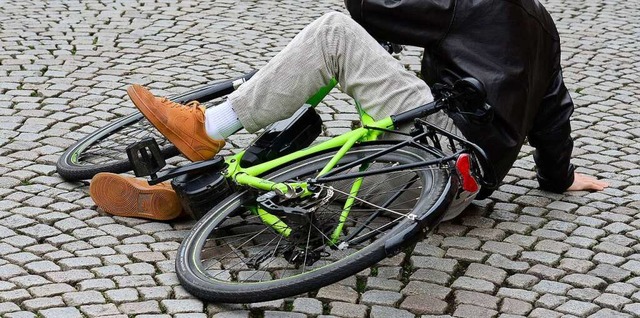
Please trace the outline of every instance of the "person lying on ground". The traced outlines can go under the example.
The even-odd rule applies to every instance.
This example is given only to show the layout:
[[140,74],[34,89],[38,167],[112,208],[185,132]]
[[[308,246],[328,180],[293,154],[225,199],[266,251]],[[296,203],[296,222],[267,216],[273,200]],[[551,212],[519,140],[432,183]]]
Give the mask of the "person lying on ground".
[[[359,102],[367,113],[377,120],[430,102],[434,99],[429,85],[439,82],[450,84],[463,77],[474,77],[483,83],[487,91],[487,101],[495,110],[494,120],[488,124],[475,123],[463,114],[446,114],[442,112],[429,116],[427,120],[478,145],[486,152],[499,180],[505,177],[526,140],[535,148],[534,156],[540,189],[558,193],[577,190],[599,191],[608,186],[606,182],[577,173],[570,160],[573,146],[570,119],[574,106],[563,80],[560,62],[560,45],[558,33],[550,15],[537,0],[493,0],[471,1],[443,0],[404,0],[391,2],[378,0],[345,0],[352,17],[339,13],[328,13],[308,25],[280,52],[224,102],[208,109],[196,103],[181,105],[156,96],[140,85],[133,85],[126,90],[132,101],[150,122],[191,161],[207,160],[216,155],[225,144],[225,138],[244,128],[251,133],[292,115],[306,100],[333,78],[337,79],[342,90]],[[165,220],[181,215],[179,200],[169,185],[150,186],[141,180],[113,174],[98,174],[91,182],[90,194],[99,207],[110,214]],[[422,80],[382,48],[377,39],[423,47]],[[476,198],[486,198],[493,189],[481,189]],[[447,215],[446,220],[456,215]]]

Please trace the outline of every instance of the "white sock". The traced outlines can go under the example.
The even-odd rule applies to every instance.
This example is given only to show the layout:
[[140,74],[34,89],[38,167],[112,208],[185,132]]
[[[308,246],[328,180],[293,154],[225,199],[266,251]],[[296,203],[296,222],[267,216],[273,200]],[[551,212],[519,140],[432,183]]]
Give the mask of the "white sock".
[[214,139],[225,139],[239,130],[243,128],[235,112],[232,107],[231,102],[228,100],[213,107],[206,109],[205,114],[205,129],[208,136]]

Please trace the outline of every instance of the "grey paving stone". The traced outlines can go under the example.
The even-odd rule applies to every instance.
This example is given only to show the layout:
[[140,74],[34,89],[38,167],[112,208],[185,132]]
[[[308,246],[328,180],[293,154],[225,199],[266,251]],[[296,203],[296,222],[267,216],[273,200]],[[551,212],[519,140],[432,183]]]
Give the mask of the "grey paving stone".
[[492,253],[500,254],[512,259],[519,255],[523,250],[523,248],[514,244],[499,242],[488,241],[482,246],[482,250]]
[[594,267],[596,267],[594,263],[590,261],[570,258],[561,259],[558,268],[570,272],[585,273]]
[[130,287],[139,287],[156,286],[156,283],[152,276],[148,275],[131,275],[129,276],[114,276],[113,279],[119,287],[123,288]]
[[382,278],[395,279],[400,279],[400,276],[402,276],[402,268],[399,266],[394,266],[392,267],[386,266],[384,267],[378,267],[378,273],[376,277]]
[[108,290],[104,294],[108,300],[115,303],[132,302],[138,300],[139,296],[138,291],[133,288],[125,288],[121,289]]
[[[396,291],[400,291],[404,285],[401,281],[397,280],[385,279],[377,277],[367,277],[367,284],[366,288],[369,289],[379,290]],[[415,273],[411,276],[414,277]],[[412,278],[415,279],[417,278]]]
[[415,315],[405,310],[397,309],[392,307],[376,306],[371,307],[370,316],[372,318],[397,317],[400,318],[411,318],[415,317]]
[[[151,87],[158,94],[178,93],[212,80],[231,78],[251,68],[259,68],[305,25],[323,12],[345,9],[342,2],[321,0],[313,2],[215,1],[207,5],[176,1],[140,6],[135,2],[119,5],[36,2],[26,4],[12,0],[6,0],[0,11],[11,19],[2,22],[0,60],[0,254],[0,266],[15,265],[27,272],[0,277],[0,301],[10,303],[38,299],[62,299],[66,294],[89,290],[103,292],[127,285],[137,290],[139,299],[130,302],[193,299],[176,282],[173,269],[177,245],[191,229],[193,222],[161,222],[109,216],[97,211],[84,183],[63,182],[55,173],[55,162],[64,149],[80,138],[120,116],[134,111],[124,92],[126,85],[137,82]],[[600,193],[574,192],[551,194],[537,189],[532,147],[526,144],[501,187],[490,198],[478,202],[459,219],[441,226],[438,233],[419,243],[410,257],[433,257],[458,262],[446,271],[440,261],[424,267],[403,263],[404,255],[378,264],[378,277],[358,276],[367,281],[367,290],[402,291],[410,297],[423,297],[426,288],[445,309],[433,314],[454,314],[458,308],[443,301],[453,301],[449,285],[463,275],[492,282],[500,289],[532,291],[544,280],[556,282],[571,274],[584,274],[607,282],[599,289],[586,288],[585,281],[578,279],[566,293],[576,301],[606,301],[609,294],[632,299],[618,314],[610,307],[597,310],[591,317],[640,316],[636,260],[640,262],[640,223],[636,215],[640,206],[639,149],[638,81],[633,28],[637,15],[633,2],[616,0],[595,4],[561,0],[544,2],[558,27],[563,48],[562,64],[565,80],[577,106],[571,120],[575,145],[573,160],[581,172],[607,179],[612,187]],[[318,108],[330,135],[343,131],[359,118],[348,95],[335,91]],[[535,307],[529,317],[572,317],[576,315],[554,311],[565,296],[536,292]],[[528,252],[545,252],[560,256],[557,261],[542,260],[536,254],[525,262],[506,251],[486,251],[481,248],[489,241],[514,245]],[[114,303],[78,306],[85,316],[126,317]],[[472,275],[466,266],[478,262],[507,272],[509,277],[498,282],[488,276]],[[249,308],[226,306],[207,306],[208,315],[249,317]],[[32,288],[65,282],[75,290],[43,297],[31,295]],[[399,59],[409,71],[419,72],[421,49],[408,47]],[[89,266],[67,267],[62,260],[79,257],[96,257],[101,263]],[[253,137],[243,132],[231,140],[225,155],[239,149]],[[271,316],[287,316],[273,308],[251,305],[250,309]],[[174,314],[175,318],[204,318],[204,312]],[[34,317],[37,312],[15,311],[6,317]],[[138,314],[140,318],[170,317],[164,313]],[[41,261],[44,266],[32,272],[25,265]],[[355,277],[340,283],[357,287]],[[120,277],[131,275],[150,276],[127,280]],[[33,14],[36,7],[47,15]],[[500,318],[516,316],[502,312]],[[147,262],[155,269],[139,264]]]
[[504,269],[508,271],[521,272],[526,271],[530,267],[528,263],[519,261],[513,261],[501,255],[493,254],[487,259],[486,263],[492,266],[499,268]]
[[407,310],[415,314],[420,315],[431,315],[444,314],[447,310],[449,306],[448,303],[438,298],[426,295],[408,295],[403,301],[400,305],[400,308]]
[[463,277],[458,278],[452,283],[451,288],[456,289],[464,289],[479,292],[489,293],[493,293],[495,289],[495,285],[492,283],[484,280],[468,277]]
[[559,282],[567,283],[577,287],[589,288],[600,289],[606,286],[607,284],[603,279],[596,277],[588,275],[582,274],[571,274],[562,278]]
[[532,290],[539,293],[547,293],[559,295],[565,295],[567,291],[571,289],[573,286],[563,283],[550,281],[546,280],[543,280],[538,283],[532,287]]
[[323,306],[322,302],[316,299],[310,298],[297,298],[293,301],[292,308],[293,311],[302,313],[310,315],[319,315],[323,313]]
[[566,243],[549,240],[541,240],[535,245],[534,249],[538,251],[548,252],[550,253],[557,254],[561,254],[567,251],[567,250],[572,246]]
[[356,318],[362,318],[366,317],[368,308],[364,305],[340,302],[330,302],[329,304],[330,310],[330,314],[341,317]]
[[516,289],[503,287],[498,290],[496,295],[499,297],[505,297],[519,299],[524,301],[531,302],[535,301],[538,296],[536,292],[528,290]]
[[89,269],[93,267],[101,266],[102,264],[99,258],[95,257],[75,257],[63,259],[58,262],[64,269]]
[[497,310],[500,299],[497,297],[483,293],[461,290],[456,290],[454,293],[454,300],[455,304],[467,304],[472,305],[479,306],[492,309]]
[[619,311],[612,310],[607,308],[604,308],[589,316],[589,318],[610,318],[608,317],[615,318],[628,318],[632,317],[631,315],[623,313]]
[[598,264],[595,269],[591,270],[588,274],[597,276],[611,282],[619,282],[627,278],[631,275],[631,272],[627,270],[619,268],[618,267],[606,264]]
[[370,305],[391,306],[395,306],[403,296],[397,292],[386,291],[370,290],[362,294],[360,298],[360,304]]
[[619,311],[627,304],[632,302],[631,300],[625,297],[614,294],[605,293],[594,299],[594,303],[604,308],[610,308]]
[[283,299],[275,299],[277,300],[265,301],[258,303],[253,303],[249,304],[249,308],[251,309],[264,310],[278,310],[284,308],[285,303]]
[[557,280],[566,274],[566,272],[560,269],[554,268],[540,264],[536,264],[530,268],[527,272],[528,274],[535,275],[544,279],[551,280]]
[[458,262],[456,260],[437,258],[438,257],[422,256],[412,256],[411,259],[413,266],[417,268],[424,268],[442,271],[448,273],[453,273],[458,266]]
[[27,274],[27,272],[19,266],[11,264],[8,264],[0,266],[0,279],[5,280],[7,280],[15,276]]
[[114,281],[110,279],[92,279],[88,280],[84,280],[76,284],[80,290],[93,290],[104,291],[104,290],[116,288],[116,285]]
[[359,295],[356,291],[349,287],[334,284],[321,288],[316,296],[318,299],[326,301],[341,301],[351,303],[355,303],[358,299]]
[[479,239],[471,237],[446,237],[443,241],[441,245],[444,248],[454,247],[458,248],[467,249],[476,249],[481,246],[481,242]]
[[50,308],[55,307],[60,307],[65,306],[65,304],[60,296],[54,297],[48,297],[28,299],[24,300],[22,303],[23,308],[32,312],[37,312],[38,310]]
[[614,283],[609,285],[605,288],[605,292],[607,292],[619,295],[624,297],[628,297],[638,290],[639,289],[631,284],[625,283]]
[[0,314],[2,314],[19,311],[21,310],[19,306],[13,303],[7,302],[5,303],[0,303]]
[[569,301],[556,308],[557,311],[581,317],[589,315],[594,313],[601,308],[596,305],[591,303],[572,300]]
[[529,313],[534,307],[529,303],[521,300],[506,298],[502,300],[500,308],[500,312],[505,313],[519,315],[525,315]]
[[77,307],[77,306],[94,304],[98,304],[105,303],[105,298],[100,292],[96,291],[84,291],[80,292],[76,292],[66,293],[61,296],[67,305]]
[[470,305],[463,304],[457,307],[453,314],[454,316],[459,317],[497,317],[498,312],[493,310],[481,307]]
[[529,288],[537,283],[540,279],[537,277],[532,275],[524,274],[515,274],[511,276],[509,276],[506,280],[506,281],[508,285],[516,288],[525,289]]
[[106,277],[121,276],[127,274],[127,272],[122,266],[116,265],[108,265],[110,266],[106,266],[94,268],[91,269],[92,273],[93,272],[99,277]]
[[202,301],[194,299],[187,299],[177,300],[168,299],[160,301],[160,303],[165,309],[167,313],[172,314],[192,312],[201,312],[204,307]]
[[535,264],[542,264],[552,266],[558,263],[560,259],[560,255],[546,252],[537,252],[523,251],[518,259],[525,261]]
[[543,308],[553,309],[566,302],[568,298],[564,296],[560,296],[551,294],[546,294],[539,296],[541,297],[537,299],[535,303],[536,307]]
[[592,288],[574,288],[576,289],[572,289],[567,292],[567,296],[573,298],[573,299],[587,302],[591,302],[596,298],[602,294],[597,290]]
[[619,266],[625,262],[626,258],[623,257],[601,252],[596,254],[592,257],[592,261],[595,263],[600,264],[607,264],[615,266]]
[[54,308],[41,310],[39,313],[44,318],[59,318],[63,317],[68,318],[82,318],[82,314],[81,313],[78,309],[71,307],[65,307],[63,308]]
[[634,316],[636,316],[640,315],[640,304],[636,303],[633,303],[631,304],[626,305],[623,307],[623,311],[630,314]]
[[44,276],[53,282],[60,283],[75,283],[84,280],[93,278],[95,275],[87,270],[68,270],[70,271],[47,272]]
[[171,296],[172,291],[171,287],[167,286],[158,286],[156,287],[141,287],[137,288],[137,289],[142,300],[158,300],[167,299]]
[[157,301],[153,300],[148,301],[124,303],[118,306],[118,309],[123,313],[129,315],[140,314],[144,314],[161,313],[161,310]]
[[71,285],[63,283],[56,284],[50,284],[32,287],[28,289],[31,294],[36,297],[47,297],[76,291]]
[[451,288],[446,287],[430,283],[414,281],[410,281],[402,290],[401,293],[407,296],[412,295],[427,295],[435,297],[444,300],[451,292]]
[[269,311],[265,311],[264,313],[264,317],[279,318],[303,318],[307,317],[307,316],[301,313],[285,312]]
[[473,263],[468,266],[466,270],[465,275],[471,277],[486,280],[498,285],[502,283],[507,276],[507,272],[501,269],[489,266],[482,264]]
[[11,289],[13,290],[9,290],[0,292],[0,301],[5,302],[13,302],[18,303],[23,300],[28,299],[33,297],[27,290],[23,289]]
[[480,251],[470,250],[467,249],[449,248],[445,256],[446,258],[455,259],[464,262],[483,262],[486,258],[488,254],[484,252]]
[[633,249],[613,243],[605,241],[593,247],[593,250],[597,252],[604,252],[620,256],[626,256],[631,254],[634,252]]

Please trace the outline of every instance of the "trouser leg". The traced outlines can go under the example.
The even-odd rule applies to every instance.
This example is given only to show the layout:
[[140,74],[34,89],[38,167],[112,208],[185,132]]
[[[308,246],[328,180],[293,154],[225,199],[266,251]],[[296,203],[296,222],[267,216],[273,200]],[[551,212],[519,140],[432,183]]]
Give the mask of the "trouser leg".
[[[389,115],[413,108],[433,100],[429,87],[387,52],[358,24],[349,17],[340,13],[330,13],[321,17],[306,27],[278,54],[249,81],[243,85],[229,97],[235,111],[244,127],[252,133],[276,121],[290,117],[305,101],[333,78],[337,79],[343,91],[359,102],[365,111],[375,119],[381,119]],[[453,124],[445,115],[439,114],[429,120],[445,123],[441,125],[445,128],[452,128]]]
[[[383,49],[363,28],[346,15],[339,13],[329,13],[316,20],[305,28],[278,54],[250,80],[229,96],[230,101],[242,124],[250,132],[254,132],[276,121],[290,117],[305,101],[333,78],[337,79],[343,91],[360,103],[366,112],[376,120],[431,102],[433,97],[428,86]],[[371,176],[364,179],[363,190],[372,185],[384,184],[382,192],[403,186],[408,181],[401,177],[382,180],[383,176]],[[460,134],[452,121],[441,112],[428,117],[429,121],[453,133]],[[351,182],[345,181],[334,185],[345,192],[349,191]],[[367,196],[376,204],[383,197]]]

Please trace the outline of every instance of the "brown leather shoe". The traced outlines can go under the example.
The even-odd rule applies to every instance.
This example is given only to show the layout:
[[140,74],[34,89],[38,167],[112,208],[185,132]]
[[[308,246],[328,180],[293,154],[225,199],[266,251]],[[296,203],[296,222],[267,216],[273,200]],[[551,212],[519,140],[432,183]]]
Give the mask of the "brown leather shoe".
[[90,195],[98,207],[110,214],[118,216],[146,218],[157,220],[170,220],[176,218],[181,215],[182,209],[181,204],[176,193],[172,188],[169,182],[166,182],[151,186],[145,180],[109,173],[99,173],[93,177],[89,188]]
[[176,146],[179,151],[191,161],[199,161],[209,159],[216,155],[225,144],[225,140],[216,140],[211,138],[206,134],[204,120],[204,112],[205,108],[195,101],[185,105],[170,101],[165,98],[155,97],[148,89],[136,84],[128,88],[127,92],[134,104],[142,113],[159,131],[163,135]]

